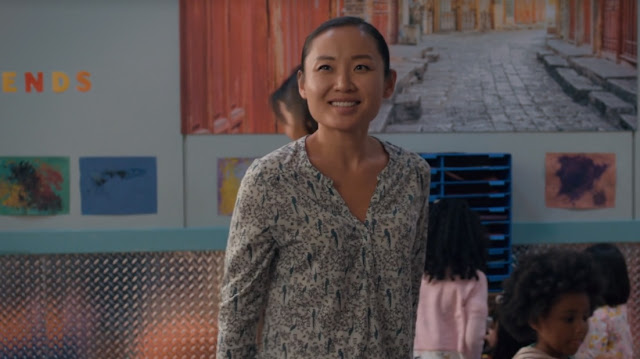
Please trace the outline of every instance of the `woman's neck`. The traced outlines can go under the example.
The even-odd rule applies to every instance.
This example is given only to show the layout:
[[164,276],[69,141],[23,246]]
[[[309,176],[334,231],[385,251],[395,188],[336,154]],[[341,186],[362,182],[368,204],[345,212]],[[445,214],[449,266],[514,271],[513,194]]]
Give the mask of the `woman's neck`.
[[324,130],[319,130],[306,138],[306,147],[309,158],[313,161],[315,159],[330,159],[335,167],[347,169],[356,169],[377,155],[384,153],[382,146],[379,141],[369,136],[367,132],[356,133],[340,131]]

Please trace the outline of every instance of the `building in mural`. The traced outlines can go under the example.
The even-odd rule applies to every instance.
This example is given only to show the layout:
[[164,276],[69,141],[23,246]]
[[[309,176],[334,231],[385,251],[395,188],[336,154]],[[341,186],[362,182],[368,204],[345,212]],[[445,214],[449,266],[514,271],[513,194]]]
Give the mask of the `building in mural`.
[[637,0],[557,0],[553,2],[554,10],[559,14],[555,18],[555,28],[558,36],[570,43],[580,46],[590,46],[593,54],[619,62],[625,62],[633,66],[637,66]]

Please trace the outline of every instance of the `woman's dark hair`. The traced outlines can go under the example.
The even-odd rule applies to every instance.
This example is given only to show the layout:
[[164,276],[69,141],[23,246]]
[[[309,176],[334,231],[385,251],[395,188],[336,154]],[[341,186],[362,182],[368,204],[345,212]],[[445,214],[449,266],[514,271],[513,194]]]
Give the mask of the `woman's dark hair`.
[[469,206],[465,200],[454,198],[444,198],[431,205],[429,216],[427,247],[424,271],[431,281],[433,279],[442,280],[446,278],[451,279],[458,275],[460,279],[478,279],[476,270],[485,271],[487,250],[487,239],[486,231],[482,225],[478,216]]
[[301,69],[301,66],[296,66],[291,73],[274,92],[270,95],[269,100],[272,110],[279,121],[284,122],[284,117],[281,111],[279,103],[283,103],[293,116],[296,121],[302,122],[304,128],[307,133],[310,134],[314,133],[318,128],[318,124],[312,116],[309,110],[306,100],[301,97],[298,89],[297,76],[298,71]]
[[311,44],[316,37],[333,28],[349,26],[355,26],[372,37],[376,43],[379,52],[382,58],[384,65],[384,76],[387,77],[390,73],[390,55],[389,48],[382,34],[372,25],[362,19],[357,17],[346,16],[342,17],[333,18],[323,23],[307,36],[303,46],[301,60],[301,70],[304,71],[304,64],[307,56],[310,51]]
[[627,267],[624,256],[615,245],[607,243],[593,244],[584,251],[590,254],[599,271],[603,278],[604,284],[602,299],[607,306],[613,307],[624,304],[628,301],[630,294],[630,282]]
[[536,332],[529,325],[548,315],[552,307],[562,295],[571,294],[586,294],[589,298],[592,312],[599,300],[601,289],[601,280],[596,268],[588,254],[581,252],[562,249],[552,249],[547,251],[526,256],[522,258],[510,277],[504,283],[504,292],[498,308],[499,321],[516,340],[532,342],[536,340]]

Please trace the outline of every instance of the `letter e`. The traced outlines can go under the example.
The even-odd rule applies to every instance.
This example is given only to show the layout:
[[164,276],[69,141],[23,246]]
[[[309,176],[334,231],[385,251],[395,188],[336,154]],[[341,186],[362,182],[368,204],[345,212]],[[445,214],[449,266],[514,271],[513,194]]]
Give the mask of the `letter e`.
[[15,82],[15,77],[17,76],[16,72],[3,72],[2,74],[3,92],[17,92],[17,88],[14,86]]

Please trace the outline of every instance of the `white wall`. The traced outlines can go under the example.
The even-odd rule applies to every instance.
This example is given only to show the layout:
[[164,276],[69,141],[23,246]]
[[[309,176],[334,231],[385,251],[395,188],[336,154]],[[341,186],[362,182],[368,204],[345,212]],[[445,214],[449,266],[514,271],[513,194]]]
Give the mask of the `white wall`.
[[[117,228],[182,227],[184,221],[183,214],[182,137],[180,133],[180,92],[178,0],[106,1],[25,1],[1,0],[0,9],[0,72],[15,71],[18,93],[5,93],[0,86],[0,156],[68,156],[70,160],[70,211],[68,215],[28,217],[0,216],[1,230],[53,228]],[[82,156],[157,156],[158,200],[158,213],[154,215],[112,216],[81,216],[78,159]],[[44,72],[45,90],[41,93],[25,93],[23,80],[24,72]],[[63,71],[71,77],[71,86],[67,92],[55,93],[51,90],[51,71]],[[79,71],[91,72],[92,90],[86,93],[75,91],[75,74]]]

